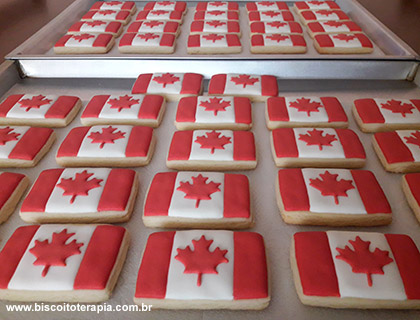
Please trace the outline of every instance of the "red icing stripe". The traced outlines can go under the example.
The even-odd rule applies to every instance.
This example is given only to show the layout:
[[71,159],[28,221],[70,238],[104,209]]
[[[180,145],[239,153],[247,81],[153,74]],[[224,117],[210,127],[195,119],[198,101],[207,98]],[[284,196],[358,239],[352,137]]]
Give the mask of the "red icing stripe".
[[368,214],[381,213],[391,213],[392,211],[389,203],[382,189],[373,173],[369,171],[365,170],[351,170],[352,176],[363,203]]
[[176,122],[195,122],[195,118],[197,106],[197,97],[185,97],[180,99],[177,110],[176,117]]
[[154,6],[155,6],[156,2],[149,2],[144,6],[143,10],[148,11],[153,10]]
[[38,154],[45,145],[50,137],[54,131],[48,128],[40,128],[30,127],[18,142],[11,152],[9,154],[8,158],[10,159],[33,160]]
[[121,38],[119,43],[119,47],[130,46],[131,46],[133,40],[136,36],[136,33],[125,33]]
[[413,99],[411,100],[410,100],[420,112],[420,99]]
[[6,117],[11,108],[25,95],[21,94],[19,95],[11,95],[6,98],[0,105],[0,117]]
[[93,47],[106,47],[113,38],[113,36],[112,34],[104,33],[103,34],[99,34],[97,38],[95,40],[93,44]]
[[277,96],[278,94],[278,88],[277,79],[275,76],[267,75],[262,75],[261,78],[261,86],[262,96]]
[[264,46],[264,40],[263,35],[259,34],[255,34],[257,35],[252,35],[251,38],[251,46]]
[[234,232],[233,236],[234,240],[234,269],[233,292],[233,296],[234,300],[247,299],[262,299],[268,297],[268,284],[267,263],[265,251],[264,240],[260,234],[252,232]]
[[176,131],[173,136],[170,147],[167,160],[169,161],[174,160],[188,160],[189,158],[192,146],[193,131]]
[[190,48],[196,47],[200,47],[200,35],[196,34],[198,35],[189,35],[187,45]]
[[233,159],[237,161],[256,161],[256,153],[254,137],[253,133],[248,131],[234,131],[233,134],[234,145],[233,148]]
[[410,190],[418,205],[420,205],[420,173],[409,173],[411,174],[406,174],[404,177],[408,185]]
[[98,118],[100,113],[102,109],[105,105],[106,101],[109,99],[110,95],[97,95],[92,98],[87,105],[83,112],[81,116],[81,118]]
[[153,135],[153,129],[149,127],[137,126],[133,126],[127,145],[125,152],[126,157],[146,157],[148,153],[152,139]]
[[64,35],[64,36],[60,38],[54,46],[55,47],[64,47],[66,43],[72,36],[73,35]]
[[126,33],[135,33],[139,32],[139,30],[140,28],[143,23],[143,21],[136,21],[132,23],[127,27]]
[[399,136],[396,132],[380,132],[374,134],[374,138],[381,150],[387,162],[391,164],[401,162],[413,162],[414,160],[411,152],[408,147],[404,144]]
[[301,25],[297,22],[294,22],[292,21],[287,23],[289,23],[291,33],[303,33],[303,30]]
[[94,10],[91,10],[89,11],[84,15],[82,16],[81,20],[88,20],[92,19],[92,17],[98,12]]
[[340,297],[337,277],[327,235],[325,232],[300,232],[294,234],[295,250],[296,261],[302,287],[304,294],[308,296]]
[[81,28],[85,23],[86,22],[80,21],[75,23],[67,30],[70,32],[79,32]]
[[408,235],[390,234],[385,234],[388,244],[389,244],[403,282],[406,294],[408,299],[420,299],[420,254],[418,249],[412,239]]
[[166,289],[172,248],[175,232],[158,232],[150,235],[148,239],[141,263],[138,274],[135,296],[137,298],[147,298],[164,299],[166,294]]
[[65,169],[50,169],[42,171],[27,195],[24,200],[21,207],[21,212],[45,212],[45,208],[51,194],[57,183],[59,178],[64,170]]
[[314,40],[318,43],[320,47],[334,47],[334,44],[331,38],[328,34],[320,34],[314,36]]
[[[307,10],[311,8],[304,2],[296,2],[295,5],[299,10]],[[340,9],[339,5],[337,4],[333,1],[324,1],[329,7],[331,9]]]
[[239,39],[238,35],[234,34],[226,34],[226,38],[228,47],[234,47],[241,46],[241,43]]
[[301,35],[296,35],[292,34],[291,36],[290,34],[290,38],[293,44],[293,46],[305,46],[306,48],[306,41],[305,41],[303,36]]
[[132,91],[133,94],[142,94],[146,93],[150,82],[153,75],[152,73],[149,73],[145,74],[140,74],[133,86]]
[[100,10],[100,9],[103,4],[103,2],[98,2],[100,1],[96,2],[92,5],[92,6],[90,10]]
[[146,10],[144,11],[140,11],[137,15],[135,19],[137,21],[146,20],[147,18],[147,16],[150,11]]
[[140,119],[157,119],[161,110],[164,99],[162,96],[158,95],[146,95],[143,99],[138,115],[139,120]]
[[128,169],[112,169],[107,179],[97,208],[98,212],[105,211],[123,211],[126,209],[130,195],[132,190],[135,177],[135,171]]
[[249,99],[244,97],[235,97],[234,100],[235,122],[238,123],[251,124],[252,122],[252,110],[251,103]]
[[186,2],[177,1],[175,4],[174,10],[177,11],[184,12],[186,9]]
[[301,169],[283,169],[278,171],[278,178],[279,188],[280,194],[285,211],[309,211],[310,209],[309,197],[308,195],[306,186]]
[[238,22],[234,21],[227,21],[227,26],[228,32],[235,33],[239,33],[240,31],[240,26]]
[[336,129],[337,135],[342,145],[345,157],[348,158],[358,158],[365,159],[366,157],[365,151],[363,146],[359,138],[355,132],[349,129]]
[[290,157],[297,158],[299,155],[296,143],[296,138],[294,132],[292,128],[280,128],[272,131],[272,135],[274,148],[277,158]]
[[16,189],[24,177],[25,179],[25,175],[16,173],[8,172],[2,172],[4,173],[0,173],[0,209],[2,209],[4,205],[9,199],[10,197]]
[[318,33],[325,32],[325,30],[321,23],[317,22],[311,22],[307,24],[308,29],[313,33]]
[[363,48],[364,47],[373,48],[373,44],[372,43],[369,39],[365,34],[357,33],[355,34],[354,34],[360,42]]
[[101,290],[105,289],[111,273],[115,265],[118,254],[121,248],[122,242],[126,231],[123,227],[108,225],[99,225],[95,230],[90,240],[77,274],[73,286],[75,290]]
[[146,199],[144,209],[144,216],[167,216],[168,214],[174,190],[176,180],[177,176],[177,172],[165,172],[163,173],[157,173],[154,177],[151,183]]
[[76,127],[71,130],[67,135],[61,144],[57,152],[56,158],[57,157],[73,157],[77,156],[78,153],[82,142],[84,138],[88,132],[90,128],[91,127]]
[[79,98],[78,97],[70,96],[60,96],[57,100],[49,109],[45,114],[45,118],[53,118],[64,119],[70,112],[79,100]]
[[268,117],[270,121],[289,121],[289,117],[285,99],[284,97],[269,97],[267,101],[267,107]]
[[211,77],[209,84],[208,93],[211,95],[223,94],[225,89],[227,75],[225,74],[216,74]]
[[172,47],[174,44],[175,40],[175,36],[172,34],[163,34],[160,42],[160,46],[165,46]]
[[184,76],[182,83],[182,87],[180,93],[181,94],[193,94],[198,95],[200,92],[202,88],[202,83],[203,77],[201,74],[191,73],[185,73]]
[[7,289],[9,283],[20,261],[32,239],[34,235],[40,226],[38,224],[33,226],[26,226],[17,228],[9,239],[0,253],[0,263],[1,267],[0,274],[0,289]]
[[359,99],[354,101],[354,105],[356,109],[359,116],[363,123],[385,123],[385,120],[376,103],[373,99]]
[[130,16],[130,12],[128,11],[119,11],[116,16],[116,20],[119,21],[124,21]]
[[321,97],[320,99],[325,108],[326,112],[328,116],[328,122],[347,122],[348,120],[347,116],[341,104],[337,98],[333,97]]
[[168,21],[167,23],[166,21],[164,28],[164,32],[172,33],[176,33],[179,28],[179,23],[174,21]]
[[254,22],[250,24],[250,27],[251,33],[265,33],[265,26],[263,22]]
[[224,218],[250,218],[250,199],[249,182],[247,176],[238,174],[225,174],[224,179],[224,210],[223,214]]

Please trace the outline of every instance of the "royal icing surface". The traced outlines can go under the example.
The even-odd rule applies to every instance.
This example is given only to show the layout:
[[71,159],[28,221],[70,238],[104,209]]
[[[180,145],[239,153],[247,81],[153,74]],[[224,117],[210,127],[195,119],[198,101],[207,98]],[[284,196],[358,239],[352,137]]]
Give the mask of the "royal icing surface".
[[219,130],[215,131],[201,130],[195,130],[193,133],[193,141],[191,149],[189,160],[209,160],[209,159],[217,161],[233,161],[233,153],[234,139],[233,132],[229,130]]
[[132,46],[137,47],[135,46],[144,47],[157,47],[161,46],[162,34],[152,33],[138,33],[133,39],[131,43]]
[[[16,173],[8,172],[0,172],[0,183],[1,187],[0,200],[0,210],[5,209],[6,209],[5,205],[9,200],[13,193],[14,193],[21,183],[23,179],[27,178],[26,177],[25,175]],[[9,203],[9,206],[15,206],[20,198],[19,196],[19,199]]]
[[264,46],[287,47],[293,47],[294,45],[289,35],[273,34],[264,34],[262,35],[264,43]]
[[108,2],[99,2],[95,3],[92,9],[111,10],[131,10],[131,8],[135,6],[134,2],[128,1],[123,2],[121,1],[112,1]]
[[144,10],[173,10],[182,12],[186,10],[186,2],[180,1],[160,1],[156,2],[150,2],[145,5]]
[[145,11],[139,12],[138,17],[137,15],[136,20],[168,20],[181,21],[182,19],[182,13],[178,11],[168,10],[153,10],[149,11]]
[[296,139],[296,143],[300,159],[301,158],[339,158],[341,159],[346,158],[344,152],[343,147],[335,130],[330,128],[317,129],[299,128],[293,128],[294,134]]
[[[320,21],[322,22],[318,22],[321,26],[324,31],[328,33],[341,32],[349,32],[354,31],[349,28],[349,22],[343,21]],[[310,27],[309,25],[308,23],[308,27]]]
[[264,1],[260,1],[262,2],[247,3],[247,7],[248,11],[262,11],[281,10],[290,10],[285,2],[278,2]]
[[93,20],[117,20],[117,16],[120,11],[111,9],[106,9],[108,10],[104,10],[96,11],[91,18]]
[[336,35],[331,35],[331,38],[334,45],[334,47],[341,48],[354,48],[363,47],[363,45],[358,38],[352,35],[343,34],[340,34]]
[[234,95],[237,94],[261,95],[261,76],[256,75],[236,74],[228,74],[226,83],[225,88],[225,93]]
[[339,14],[332,10],[316,10],[312,12],[314,15],[316,19],[316,20],[321,21],[340,20],[341,20],[341,18]]
[[267,11],[255,11],[249,12],[248,16],[250,21],[260,21],[264,22],[283,21],[294,21],[294,18],[290,11],[286,10],[271,10]]
[[[239,24],[234,22],[222,21],[217,20],[213,20],[211,21],[203,21],[203,23],[202,32],[213,33],[211,32],[222,33],[227,33],[233,30],[230,29],[234,29],[238,31],[235,32],[239,32]],[[230,26],[235,28],[229,28]],[[235,25],[231,24],[235,23]],[[229,22],[229,27],[228,25]]]
[[162,33],[166,32],[171,33],[175,33],[178,31],[179,25],[177,22],[169,21],[145,20],[147,21],[138,21],[131,23],[127,29],[127,32],[144,33],[150,33],[148,32],[157,33]]
[[420,131],[406,130],[397,130],[396,133],[404,144],[410,151],[412,156],[414,159],[414,161],[420,161],[420,143],[419,139]]
[[23,118],[40,119],[44,119],[47,112],[51,107],[57,100],[59,96],[45,95],[40,94],[36,95],[25,94],[10,108],[5,117],[16,118]]
[[112,27],[116,24],[122,25],[118,22],[108,21],[102,21],[99,20],[95,21],[83,21],[79,31],[83,33],[101,33],[108,32],[108,27]]
[[385,123],[420,123],[420,111],[413,102],[407,99],[373,99],[376,104],[377,108],[381,114],[384,119]]
[[234,10],[238,10],[238,4],[235,2],[230,2],[214,1],[212,2],[201,2],[197,4],[196,9],[198,11],[219,11]]
[[233,20],[239,20],[239,16],[237,11],[233,11],[227,10],[226,11],[220,10],[215,10],[211,11],[197,11],[194,16],[194,20],[200,20],[209,21],[218,20],[222,21]]
[[312,10],[321,9],[339,9],[339,6],[333,1],[306,1],[302,2],[298,2],[294,5],[300,10],[304,10],[308,9]]
[[144,95],[111,95],[105,103],[98,116],[98,118],[117,119],[138,119],[140,109],[143,103]]
[[7,127],[0,127],[0,159],[8,159],[10,154],[15,148],[25,134],[31,127],[20,126],[12,127]]
[[175,74],[167,73],[154,73],[151,79],[147,89],[147,93],[156,93],[156,94],[164,92],[170,94],[179,94],[182,90],[183,80],[185,74],[181,73],[173,73]]
[[[235,123],[234,97],[216,97],[199,96],[197,99],[197,106],[195,118],[197,123]],[[210,110],[216,108],[216,110]]]
[[267,33],[271,34],[284,33],[302,33],[302,29],[298,23],[292,22],[273,21],[269,22],[253,22],[250,27],[251,29],[251,33]]
[[88,48],[89,47],[93,47],[94,43],[99,35],[94,34],[82,33],[79,34],[76,34],[71,36],[67,41],[65,44],[65,47],[84,47]]
[[290,121],[303,122],[328,122],[329,118],[324,105],[319,97],[308,97],[285,97],[286,104],[289,117]]

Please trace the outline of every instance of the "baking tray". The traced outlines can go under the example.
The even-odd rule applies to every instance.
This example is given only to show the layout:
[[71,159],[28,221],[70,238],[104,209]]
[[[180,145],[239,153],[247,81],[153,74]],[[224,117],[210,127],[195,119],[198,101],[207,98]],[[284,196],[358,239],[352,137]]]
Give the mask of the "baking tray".
[[[264,117],[264,104],[257,103],[253,105],[253,132],[256,138],[259,162],[255,170],[242,172],[250,178],[253,211],[256,215],[256,225],[251,230],[261,233],[265,239],[271,274],[272,300],[268,308],[261,311],[180,311],[156,310],[147,313],[137,312],[110,312],[98,314],[91,312],[80,313],[72,312],[39,312],[35,313],[7,312],[4,301],[0,301],[0,319],[31,319],[35,320],[58,319],[110,319],[209,320],[218,319],[233,320],[262,319],[267,320],[290,319],[299,320],[308,319],[315,320],[379,319],[384,320],[407,319],[419,319],[420,311],[372,310],[337,310],[304,306],[299,301],[294,287],[289,261],[289,247],[292,235],[299,231],[329,230],[333,228],[287,225],[282,221],[275,201],[274,184],[277,171],[271,155],[269,136]],[[415,82],[403,81],[372,81],[350,80],[345,81],[327,80],[279,80],[282,95],[337,96],[343,104],[349,116],[350,128],[356,130],[367,152],[367,165],[365,169],[372,170],[383,188],[392,206],[394,221],[389,227],[341,228],[339,230],[355,230],[410,234],[420,248],[420,226],[405,200],[400,186],[401,174],[386,173],[380,164],[371,147],[371,134],[364,134],[359,131],[349,110],[354,98],[370,97],[420,98],[420,75]],[[140,187],[137,202],[131,220],[123,224],[130,232],[132,240],[127,259],[108,305],[130,305],[134,294],[136,278],[142,252],[149,234],[158,230],[145,227],[142,222],[142,208],[147,188],[156,172],[167,171],[165,160],[172,135],[175,130],[174,121],[177,103],[169,103],[161,125],[155,131],[157,142],[155,153],[149,166],[135,169],[140,175]],[[0,95],[23,93],[65,94],[79,96],[85,104],[95,94],[117,94],[130,91],[134,79],[36,79],[30,78],[20,79],[13,64],[9,62],[7,66],[0,67]],[[13,171],[27,174],[32,183],[43,169],[57,167],[54,157],[60,143],[71,128],[80,125],[79,115],[67,128],[56,129],[57,141],[50,151],[37,167],[29,169],[9,169]],[[8,221],[0,226],[0,248],[16,228],[25,224],[16,211]]]
[[[96,0],[77,0],[38,32],[9,54],[6,58],[18,60],[24,74],[31,77],[77,77],[86,78],[103,77],[133,78],[141,72],[183,72],[187,62],[188,67],[207,76],[211,74],[227,72],[236,73],[244,69],[251,73],[270,73],[282,78],[307,79],[330,78],[328,79],[408,79],[412,77],[415,64],[416,53],[365,9],[355,0],[337,0],[337,2],[348,15],[361,26],[374,43],[374,52],[370,54],[340,55],[320,55],[315,49],[312,41],[305,29],[304,34],[308,47],[307,54],[287,54],[263,55],[250,53],[249,24],[244,1],[240,1],[240,20],[243,50],[241,54],[219,55],[188,55],[186,51],[187,40],[196,2],[188,2],[189,10],[185,16],[174,54],[119,54],[117,43],[108,54],[72,55],[55,55],[52,47],[74,22],[78,21]],[[135,1],[139,10],[144,7],[146,1]],[[292,6],[294,2],[289,0],[288,5]],[[298,22],[297,14],[292,10]],[[238,60],[242,63],[231,63]]]

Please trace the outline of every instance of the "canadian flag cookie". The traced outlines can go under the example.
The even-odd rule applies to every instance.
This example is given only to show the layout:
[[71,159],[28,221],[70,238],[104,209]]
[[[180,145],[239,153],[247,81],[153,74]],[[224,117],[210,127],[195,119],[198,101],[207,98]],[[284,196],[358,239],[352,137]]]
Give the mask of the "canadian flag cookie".
[[420,171],[420,130],[398,130],[396,131],[375,133],[373,137],[373,147],[381,162],[385,169],[386,170],[392,172],[415,172]]
[[255,11],[262,11],[283,10],[289,10],[289,8],[286,2],[278,1],[262,1],[258,2],[250,2],[246,3],[246,8],[248,12]]
[[165,33],[174,34],[177,38],[180,32],[180,27],[179,23],[172,21],[163,21],[152,20],[148,21],[136,21],[131,23],[128,27],[126,33]]
[[95,20],[104,21],[116,21],[120,22],[124,25],[126,25],[131,19],[131,12],[126,10],[120,10],[107,9],[103,10],[92,10],[87,12],[81,19],[83,21],[97,21]]
[[250,24],[250,30],[251,34],[266,34],[264,33],[273,34],[278,34],[276,33],[285,34],[302,34],[303,32],[301,25],[297,22],[291,21],[292,22],[274,21],[269,22],[254,22]]
[[0,299],[15,301],[83,302],[93,303],[108,300],[116,283],[125,259],[129,244],[129,235],[125,228],[111,225],[37,225],[18,227],[4,246],[0,254]]
[[289,96],[285,97],[270,97],[266,103],[266,118],[267,126],[270,130],[283,127],[319,127],[346,128],[348,125],[348,118],[341,104],[337,98],[331,97],[296,96],[296,97]]
[[182,25],[183,17],[183,13],[179,11],[171,10],[152,10],[148,11],[144,10],[145,11],[140,11],[136,17],[135,21],[144,21],[146,20],[151,21],[155,20],[162,21],[170,21],[177,22]]
[[210,34],[197,34],[188,36],[187,51],[188,54],[227,54],[240,53],[242,50],[242,46],[238,34],[220,34],[212,33]]
[[108,52],[113,46],[115,42],[113,34],[105,33],[98,34],[96,33],[78,33],[76,34],[67,34],[60,38],[56,44],[55,44],[53,49],[55,54],[103,54]]
[[261,21],[262,22],[271,22],[275,21],[288,22],[293,21],[295,20],[293,15],[290,11],[286,10],[271,10],[267,11],[252,11],[248,13],[249,23]]
[[365,54],[373,52],[373,45],[369,38],[363,33],[345,34],[319,34],[314,36],[314,45],[318,52],[322,54]]
[[338,4],[334,1],[298,1],[300,2],[295,2],[294,7],[297,11],[308,10],[339,10],[340,8]]
[[165,99],[159,95],[143,95],[121,94],[119,95],[98,95],[93,97],[89,102],[83,112],[80,119],[82,124],[86,126],[98,125],[115,124],[141,125],[155,128],[160,125],[165,109]]
[[51,127],[63,127],[68,125],[74,118],[82,106],[81,100],[77,97],[73,96],[60,96],[36,94],[17,94],[15,95],[10,95],[0,103],[0,125],[25,125]]
[[107,166],[120,167],[143,166],[149,163],[153,154],[155,143],[155,139],[153,135],[153,129],[149,127],[118,125],[102,125],[104,126],[80,127],[74,128],[70,131],[61,144],[56,155],[56,160],[59,165],[67,167],[78,167],[82,166],[97,167]]
[[5,127],[0,127],[0,167],[34,167],[44,156],[48,152],[55,140],[55,134],[53,129],[46,128],[19,126],[12,127],[9,126]]
[[29,179],[23,174],[8,172],[0,172],[0,224],[6,221],[14,211],[16,207],[23,195],[29,184]]
[[94,21],[80,21],[75,23],[68,29],[67,34],[90,33],[88,34],[95,33],[111,33],[114,37],[118,37],[122,34],[123,27],[122,23],[117,21],[103,21],[98,20]]
[[154,308],[175,309],[242,309],[259,310],[268,306],[270,297],[267,266],[267,262],[263,237],[259,233],[248,232],[190,230],[189,231],[159,232],[150,235],[144,250],[138,274],[134,302],[138,304],[152,304]]
[[351,226],[364,226],[385,225],[391,223],[391,208],[383,191],[372,172],[364,170],[330,169],[284,169],[279,171],[276,186],[276,196],[281,215],[284,221],[291,224],[308,225]]
[[262,54],[280,54],[304,53],[307,51],[306,42],[302,35],[294,34],[281,34],[278,33],[274,34],[255,34],[251,36],[251,47],[250,49],[251,53]]
[[291,267],[293,272],[295,285],[299,298],[304,305],[338,308],[381,309],[420,309],[420,254],[416,245],[408,235],[366,232],[328,231],[326,232],[300,232],[294,234],[291,249]]
[[217,33],[220,34],[235,34],[239,36],[241,35],[241,32],[239,22],[235,21],[230,21],[213,20],[209,21],[192,21],[190,28],[190,35],[199,34]]
[[250,207],[249,181],[245,175],[233,174],[227,174],[216,172],[164,172],[156,174],[149,188],[145,202],[143,213],[143,221],[146,227],[173,228],[239,228],[248,228],[254,225]]
[[311,22],[307,23],[307,29],[309,34],[313,39],[316,34],[333,33],[338,34],[343,33],[345,34],[350,33],[363,32],[359,25],[352,21],[343,21],[329,20],[331,21]]
[[265,101],[269,96],[278,96],[278,85],[276,77],[271,75],[261,75],[239,74],[216,74],[211,77],[209,85],[208,94],[211,95],[223,95],[244,96],[256,101]]
[[420,222],[420,173],[411,173],[403,176],[402,179],[402,188],[408,203],[410,207],[414,213],[418,221]]
[[209,21],[215,20],[226,21],[231,20],[238,21],[239,19],[239,15],[238,11],[234,11],[228,10],[227,11],[221,10],[216,10],[212,11],[197,11],[195,12],[193,20],[196,21],[202,20]]
[[142,54],[147,53],[166,54],[170,54],[174,52],[175,48],[176,37],[174,34],[166,33],[154,33],[151,32],[147,33],[127,33],[123,35],[119,43],[119,47],[118,48],[121,53],[140,53]]
[[149,73],[145,74],[140,74],[133,86],[132,91],[133,94],[158,94],[164,96],[167,100],[176,101],[185,96],[196,96],[201,94],[203,89],[203,76],[199,74],[193,73]]
[[133,15],[136,11],[137,9],[134,1],[113,1],[101,2],[97,1],[99,2],[94,3],[90,10],[124,10],[129,11]]
[[226,10],[233,11],[238,11],[239,7],[237,2],[230,1],[226,2],[220,1],[213,1],[211,2],[198,2],[196,6],[196,11],[228,11]]
[[325,167],[348,168],[360,168],[364,166],[366,161],[366,155],[362,144],[356,133],[349,129],[317,128],[280,128],[272,131],[271,136],[272,151],[276,166],[281,167]]
[[168,168],[182,170],[250,170],[255,168],[257,164],[256,151],[254,137],[253,133],[248,131],[212,130],[196,130],[194,131],[178,131],[174,133],[171,143],[166,163]]
[[187,12],[187,3],[183,1],[152,1],[154,2],[149,2],[144,6],[143,10],[147,11],[152,10],[165,10],[178,11],[184,14]]
[[364,132],[370,132],[387,131],[399,129],[420,129],[420,99],[394,99],[368,98],[366,99],[358,99],[354,101],[353,112],[356,121],[360,128]]
[[250,99],[244,97],[222,96],[199,96],[197,97],[190,97],[182,98],[179,102],[176,117],[175,124],[178,130],[211,129],[249,130],[252,126],[252,111]]
[[70,168],[72,169],[51,169],[42,171],[24,200],[20,210],[20,215],[23,220],[30,223],[87,223],[91,222],[102,223],[121,222],[129,220],[133,209],[138,189],[138,181],[137,174],[134,170],[126,169]]
[[350,20],[350,18],[341,10],[332,10],[325,9],[321,10],[311,10],[299,11],[298,14],[301,20],[305,25],[309,23],[309,22],[332,21],[346,20]]

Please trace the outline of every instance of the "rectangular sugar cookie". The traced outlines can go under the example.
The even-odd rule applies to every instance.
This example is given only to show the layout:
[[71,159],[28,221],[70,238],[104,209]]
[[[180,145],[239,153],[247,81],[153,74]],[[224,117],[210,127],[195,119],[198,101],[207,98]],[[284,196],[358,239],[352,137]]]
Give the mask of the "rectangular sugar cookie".
[[313,128],[280,128],[272,131],[270,136],[273,156],[277,167],[318,167],[353,168],[360,168],[364,166],[366,161],[366,155],[362,144],[359,138],[355,132],[349,129],[344,129],[322,128],[317,129]]
[[275,34],[279,33],[282,34],[302,34],[303,32],[301,25],[297,22],[291,21],[292,22],[274,21],[269,22],[252,22],[250,25],[250,29],[251,35],[256,34],[266,34],[264,33]]
[[260,54],[293,54],[304,53],[307,51],[306,42],[302,35],[292,34],[280,34],[255,34],[251,36],[251,47],[250,49],[251,53]]
[[166,1],[154,1],[146,3],[146,4],[143,9],[148,11],[151,10],[165,10],[178,11],[184,14],[187,12],[187,3],[183,1],[168,1],[164,0]]
[[258,2],[250,2],[246,3],[246,8],[248,12],[255,11],[262,11],[283,10],[289,10],[289,8],[286,2],[278,1],[262,1]]
[[[154,308],[175,309],[228,309],[259,310],[268,306],[270,299],[270,294],[266,255],[263,237],[259,233],[249,232],[191,230],[189,231],[163,232],[152,233],[149,237],[142,258],[138,274],[134,302],[138,304],[152,304]],[[210,253],[213,261],[204,260]]]
[[67,34],[90,33],[88,34],[97,33],[111,33],[114,37],[118,37],[122,34],[123,27],[122,23],[117,21],[103,21],[98,20],[94,21],[80,21],[75,23],[68,29]]
[[239,22],[235,21],[229,21],[211,20],[209,21],[194,21],[191,23],[190,30],[190,35],[199,34],[217,33],[220,34],[235,34],[239,36],[241,35],[241,32]]
[[367,226],[386,225],[392,222],[391,208],[383,191],[372,172],[364,170],[328,169],[314,169],[287,169],[279,170],[276,186],[276,199],[282,218],[286,223],[302,225],[354,226]]
[[340,9],[339,5],[334,1],[300,1],[294,3],[294,7],[297,11],[308,10],[321,10],[325,9],[330,10],[335,10]]
[[307,25],[307,30],[312,39],[315,35],[320,34],[331,33],[338,34],[345,33],[343,34],[362,32],[362,30],[359,25],[352,21],[343,21],[329,20],[331,21],[309,22]]
[[89,11],[84,15],[82,16],[81,20],[84,21],[116,21],[120,22],[124,25],[126,25],[131,19],[131,13],[130,11],[122,10],[116,10],[107,9],[103,10],[93,10]]
[[231,20],[238,21],[239,19],[239,15],[238,11],[231,11],[215,10],[213,11],[196,11],[194,15],[194,21],[198,21],[202,20],[209,21],[215,20],[226,21]]
[[117,1],[99,2],[99,1],[94,3],[90,10],[126,10],[133,14],[135,13],[137,9],[134,1]]
[[252,11],[248,13],[248,18],[250,23],[255,22],[272,22],[277,21],[286,22],[295,21],[293,14],[290,11],[286,10],[271,10],[269,11]]
[[242,46],[239,38],[237,34],[220,34],[213,33],[209,34],[197,34],[188,36],[187,51],[188,54],[227,54],[240,53],[242,50]]
[[154,20],[163,21],[170,21],[177,22],[182,25],[183,17],[183,13],[179,11],[171,10],[152,10],[148,11],[144,10],[145,11],[140,11],[136,17],[136,21]]
[[146,227],[171,228],[227,228],[231,229],[248,228],[254,224],[250,206],[250,195],[248,178],[244,175],[234,174],[227,174],[216,172],[163,172],[155,175],[149,187],[144,206],[143,215],[143,221]]
[[257,164],[254,136],[252,132],[247,131],[213,130],[197,130],[193,131],[178,131],[174,133],[171,143],[166,163],[168,168],[182,170],[250,170],[255,168]]
[[0,172],[0,184],[1,188],[0,199],[0,224],[6,221],[13,213],[15,209],[27,188],[30,182],[28,178],[23,174],[16,173],[10,172]]
[[147,53],[166,54],[170,54],[174,52],[175,48],[176,38],[174,34],[166,33],[127,33],[122,36],[118,48],[121,53],[138,53],[142,54]]
[[365,54],[373,52],[373,45],[369,38],[363,33],[344,34],[319,34],[314,36],[314,45],[317,51],[322,54]]
[[53,48],[55,54],[103,54],[108,52],[113,46],[115,42],[114,35],[107,33],[95,34],[97,33],[79,33],[75,34],[67,34],[60,38]]
[[149,33],[147,32],[156,33],[168,33],[173,34],[178,37],[180,30],[180,23],[172,21],[167,21],[147,20],[145,21],[136,21],[131,23],[127,28],[126,33]]
[[369,232],[328,231],[326,232],[301,232],[295,233],[292,241],[290,261],[297,293],[302,303],[306,305],[336,308],[381,309],[420,309],[420,253],[414,242],[409,236],[401,234],[386,234]]
[[322,10],[309,10],[299,11],[298,14],[302,22],[306,25],[310,22],[331,21],[346,20],[350,20],[350,18],[341,10],[334,10],[324,9]]
[[222,1],[214,1],[212,2],[198,2],[196,6],[196,11],[228,11],[226,10],[233,11],[238,11],[239,7],[237,2],[230,1],[226,2]]

